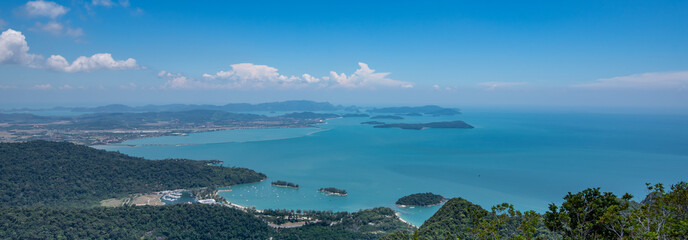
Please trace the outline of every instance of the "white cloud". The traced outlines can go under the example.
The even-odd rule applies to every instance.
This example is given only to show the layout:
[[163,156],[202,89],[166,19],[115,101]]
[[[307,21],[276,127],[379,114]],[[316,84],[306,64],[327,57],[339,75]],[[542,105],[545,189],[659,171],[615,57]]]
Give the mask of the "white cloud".
[[312,76],[308,74],[303,74],[302,77],[307,83],[317,83],[321,81],[320,79]]
[[494,90],[500,88],[505,88],[519,86],[527,84],[524,82],[481,82],[483,83],[478,83],[479,86],[481,86],[485,87],[485,90]]
[[688,71],[683,71],[681,72],[655,72],[638,74],[609,78],[599,79],[595,82],[591,83],[575,85],[572,87],[598,89],[609,89],[613,88],[622,89],[688,89]]
[[135,59],[130,58],[126,60],[114,60],[110,53],[99,53],[88,57],[82,56],[78,58],[70,64],[68,62],[65,58],[59,55],[52,55],[46,62],[46,66],[51,69],[58,71],[71,72],[86,72],[103,69],[116,70],[135,69],[139,68]]
[[24,35],[20,32],[12,29],[8,29],[0,34],[0,64],[15,64],[32,67],[38,67],[36,61],[42,58],[40,56],[28,53],[29,48]]
[[184,89],[195,88],[201,88],[200,82],[192,80],[188,78],[180,73],[171,73],[163,70],[158,73],[158,77],[162,78],[167,80],[163,87],[164,88]]
[[65,90],[70,90],[75,88],[70,85],[66,84],[57,88],[60,88],[58,89]]
[[35,85],[31,88],[33,89],[44,90],[51,89],[52,87],[52,85],[50,84],[38,84],[40,85]]
[[125,60],[116,60],[112,58],[111,54],[107,53],[101,53],[95,54],[90,57],[81,56],[70,64],[65,58],[60,55],[53,55],[44,62],[38,60],[43,60],[43,56],[28,53],[29,48],[24,36],[21,32],[9,29],[0,34],[0,64],[16,64],[36,68],[46,68],[58,71],[69,72],[85,72],[103,69],[116,70],[137,69],[141,68],[137,63],[135,59],[129,58]]
[[360,68],[353,74],[347,77],[344,73],[338,74],[332,70],[330,73],[330,79],[336,81],[338,86],[350,88],[363,87],[377,87],[375,86],[393,87],[412,88],[413,84],[407,82],[395,80],[387,78],[390,73],[377,73],[366,64],[359,61]]
[[27,16],[32,17],[48,17],[54,19],[63,15],[67,13],[69,9],[65,7],[54,2],[48,1],[39,0],[37,1],[28,1],[24,7],[25,13],[26,11]]
[[359,63],[360,68],[352,74],[348,76],[343,73],[339,74],[333,71],[330,72],[330,76],[325,76],[318,78],[306,73],[300,76],[302,77],[281,75],[276,68],[265,65],[257,65],[250,63],[231,64],[231,70],[224,71],[220,71],[214,74],[203,74],[204,81],[195,81],[194,86],[200,86],[208,88],[251,88],[274,87],[294,87],[298,88],[305,87],[334,87],[357,88],[394,87],[410,88],[414,86],[410,83],[391,79],[387,77],[390,73],[377,73],[365,63]]

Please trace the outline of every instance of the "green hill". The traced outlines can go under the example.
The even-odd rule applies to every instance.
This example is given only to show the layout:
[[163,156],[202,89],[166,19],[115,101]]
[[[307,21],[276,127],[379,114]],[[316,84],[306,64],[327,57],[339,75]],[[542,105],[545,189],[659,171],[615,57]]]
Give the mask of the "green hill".
[[267,178],[264,174],[247,169],[212,166],[213,161],[199,161],[176,159],[153,161],[64,142],[31,141],[23,143],[0,143],[0,205],[12,206],[92,206],[102,199],[121,197],[131,194],[171,189],[236,185],[234,184],[257,182]]
[[184,204],[164,206],[121,207],[113,208],[100,207],[87,209],[78,208],[12,207],[0,207],[0,239],[268,239],[274,232],[266,223],[251,215],[235,209],[218,205]]

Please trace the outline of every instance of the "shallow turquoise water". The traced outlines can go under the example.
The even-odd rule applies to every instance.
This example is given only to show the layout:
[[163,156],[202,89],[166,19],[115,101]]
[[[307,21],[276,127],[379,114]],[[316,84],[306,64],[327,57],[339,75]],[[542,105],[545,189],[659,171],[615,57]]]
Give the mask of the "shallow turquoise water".
[[[237,130],[193,134],[186,137],[165,137],[133,140],[124,144],[143,144],[137,147],[117,146],[102,146],[101,148],[153,159],[171,158],[210,159],[224,160],[224,165],[246,167],[268,174],[269,179],[263,182],[232,187],[232,191],[221,193],[229,200],[241,205],[254,206],[258,208],[311,209],[341,211],[352,211],[379,206],[391,207],[400,212],[403,218],[419,226],[440,207],[404,209],[395,207],[393,203],[401,196],[419,192],[433,192],[449,197],[462,197],[487,208],[502,202],[510,202],[520,209],[544,212],[549,202],[558,202],[568,192],[575,192],[588,187],[597,187],[620,194],[628,192],[640,198],[647,193],[644,187],[645,182],[661,182],[669,184],[687,180],[684,173],[688,170],[688,116],[661,115],[541,113],[473,111],[454,117],[410,117],[395,122],[421,122],[454,120],[459,119],[474,125],[476,129],[429,129],[425,130],[375,129],[368,125],[360,125],[369,118],[347,118],[330,120],[318,128]],[[322,187],[334,187],[346,189],[349,193],[347,197],[327,196],[315,191]],[[285,180],[301,185],[300,189],[272,187],[270,181]]]

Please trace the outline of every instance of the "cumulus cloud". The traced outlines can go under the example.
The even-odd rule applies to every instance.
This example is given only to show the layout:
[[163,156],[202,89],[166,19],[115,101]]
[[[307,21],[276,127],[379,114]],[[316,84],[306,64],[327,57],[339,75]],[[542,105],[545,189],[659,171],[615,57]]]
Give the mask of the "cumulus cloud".
[[40,56],[28,53],[29,47],[25,39],[25,37],[21,32],[9,29],[0,34],[0,64],[15,64],[32,67],[38,67],[36,62],[41,58]]
[[201,87],[201,82],[190,79],[180,73],[171,73],[163,70],[158,73],[158,77],[162,78],[167,80],[163,87],[166,88],[182,89],[185,88],[197,88]]
[[356,88],[395,87],[409,88],[414,86],[411,83],[402,81],[394,80],[387,77],[390,73],[377,73],[365,63],[359,63],[360,68],[350,75],[342,74],[331,71],[329,76],[315,77],[310,74],[303,74],[299,77],[295,76],[288,76],[280,74],[276,68],[265,65],[257,65],[250,63],[230,64],[231,70],[224,71],[220,71],[214,74],[203,74],[203,80],[193,80],[193,84],[184,86],[187,87],[198,86],[210,88],[245,88],[268,87],[333,87]]
[[377,87],[375,86],[393,87],[412,88],[413,86],[411,83],[402,81],[394,80],[386,77],[391,73],[377,73],[366,64],[361,62],[359,62],[360,69],[356,70],[354,74],[347,76],[343,73],[339,74],[331,70],[329,79],[336,81],[338,86],[350,88],[359,87]]
[[67,13],[69,9],[65,7],[54,2],[48,1],[39,0],[37,1],[29,1],[24,5],[24,10],[27,16],[32,17],[48,17],[54,19],[63,15]]
[[485,90],[493,90],[501,88],[506,88],[524,85],[527,84],[524,82],[481,82],[483,83],[478,83],[479,86],[481,86],[485,87]]
[[612,88],[621,89],[688,89],[688,71],[682,71],[680,72],[655,72],[608,78],[599,79],[595,82],[591,83],[575,85],[573,87],[581,88],[600,89],[614,89]]
[[51,69],[58,71],[71,72],[86,72],[103,69],[115,70],[136,69],[139,67],[135,59],[130,58],[126,60],[114,60],[110,53],[100,53],[99,54],[95,54],[90,57],[81,56],[70,64],[65,58],[59,55],[52,55],[46,62],[46,66]]
[[29,48],[24,36],[21,32],[9,29],[0,34],[0,64],[15,64],[37,68],[47,68],[53,70],[65,72],[86,72],[103,69],[114,70],[136,69],[140,68],[135,59],[129,58],[125,60],[117,60],[113,59],[112,55],[108,53],[101,53],[95,54],[89,57],[83,56],[79,57],[70,64],[62,55],[53,55],[44,62],[42,62],[43,56],[28,53]]

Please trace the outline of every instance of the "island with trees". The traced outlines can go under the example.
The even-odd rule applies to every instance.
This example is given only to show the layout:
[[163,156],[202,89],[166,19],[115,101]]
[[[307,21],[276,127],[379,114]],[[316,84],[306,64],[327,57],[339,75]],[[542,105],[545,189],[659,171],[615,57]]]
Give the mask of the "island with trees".
[[405,123],[394,123],[375,125],[374,128],[397,128],[401,129],[420,130],[434,128],[443,128],[448,129],[452,128],[457,129],[469,129],[474,127],[468,124],[463,121],[450,121],[446,122],[442,122],[420,123],[415,124]]
[[278,180],[276,181],[271,182],[271,185],[279,187],[289,187],[298,189],[300,185],[280,180]]
[[329,195],[346,196],[348,195],[347,191],[343,189],[340,189],[332,187],[329,187],[325,188],[321,188],[317,191],[320,192],[325,193]]
[[425,193],[418,193],[405,196],[397,200],[395,204],[403,207],[408,206],[431,206],[438,205],[444,203],[447,199],[440,195],[434,194],[430,192]]
[[403,117],[394,115],[379,115],[375,116],[369,118],[371,119],[388,119],[401,120],[405,119]]
[[400,114],[416,114],[420,113],[433,116],[448,116],[462,114],[458,109],[450,108],[445,108],[434,105],[425,105],[427,106],[409,107],[395,107],[377,108],[368,110],[368,112],[373,113],[377,113]]

